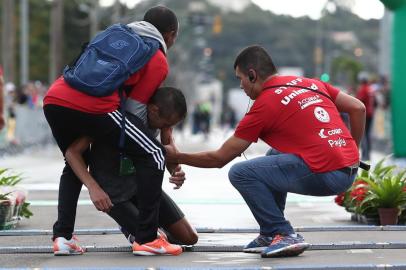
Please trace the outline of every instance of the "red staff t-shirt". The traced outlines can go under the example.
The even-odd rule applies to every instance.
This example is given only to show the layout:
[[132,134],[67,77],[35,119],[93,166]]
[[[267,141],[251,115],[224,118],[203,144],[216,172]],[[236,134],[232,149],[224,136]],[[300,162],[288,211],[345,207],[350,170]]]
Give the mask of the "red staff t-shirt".
[[[96,97],[88,95],[73,88],[67,83],[66,83],[61,75],[50,87],[44,98],[44,105],[52,104],[61,106],[84,112],[96,114],[101,114],[111,112],[117,109],[120,105],[120,99],[117,90],[112,95],[104,97]],[[169,71],[169,68],[167,60],[164,54],[161,50],[158,50],[147,64],[146,64],[138,71],[132,75],[125,83],[125,85],[133,85],[132,89],[129,95],[129,98],[134,99],[144,104],[146,104],[157,89],[165,79]]]
[[[329,98],[310,90],[299,88],[303,86],[323,92],[335,100],[338,94],[339,90],[326,83],[317,80],[292,76],[274,76],[264,83],[263,88],[279,85],[287,85],[263,90],[257,98],[249,111],[238,125],[234,135],[239,138],[252,142],[256,142],[260,139],[280,152],[294,154],[302,158],[313,172],[327,172],[355,164],[360,160],[357,146],[334,104]],[[295,85],[300,87],[291,87]]]

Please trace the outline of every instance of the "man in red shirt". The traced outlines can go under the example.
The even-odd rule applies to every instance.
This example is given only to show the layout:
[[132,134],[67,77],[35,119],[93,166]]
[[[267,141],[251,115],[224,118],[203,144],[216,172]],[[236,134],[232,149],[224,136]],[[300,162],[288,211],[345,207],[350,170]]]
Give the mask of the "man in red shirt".
[[374,91],[369,83],[367,78],[362,78],[361,83],[357,91],[356,97],[363,102],[366,108],[366,117],[365,134],[361,144],[361,149],[362,159],[370,160],[371,142],[371,129],[373,122],[374,113],[375,107],[375,95]]
[[[359,162],[358,146],[364,130],[365,118],[365,107],[359,100],[350,96],[327,84],[317,80],[294,76],[279,76],[270,56],[262,47],[254,45],[246,48],[237,56],[234,65],[236,75],[240,82],[240,86],[251,99],[255,100],[252,107],[238,125],[234,134],[218,150],[191,154],[179,152],[171,146],[167,146],[167,160],[204,168],[222,167],[246,150],[252,143],[261,139],[273,148],[265,156],[237,163],[229,171],[230,181],[243,197],[260,226],[260,235],[243,249],[247,252],[261,252],[262,257],[289,256],[299,255],[309,246],[302,237],[294,232],[293,228],[284,216],[287,192],[317,196],[327,196],[337,194],[348,189],[354,180]],[[351,126],[351,132],[347,129],[338,112],[345,112],[349,114]]]
[[[159,200],[161,196],[161,188],[165,164],[164,148],[149,131],[142,120],[137,115],[138,110],[146,111],[145,106],[156,90],[166,78],[169,68],[166,56],[167,49],[171,47],[176,39],[179,25],[176,15],[169,8],[158,6],[148,10],[144,16],[144,21],[131,23],[127,25],[140,35],[158,40],[161,47],[143,67],[126,81],[125,85],[131,88],[126,105],[126,133],[124,147],[127,155],[131,157],[136,169],[137,179],[139,219],[139,228],[134,240],[141,245],[152,243],[157,237]],[[98,142],[117,147],[120,139],[122,116],[119,109],[120,99],[117,91],[106,97],[96,97],[87,95],[71,87],[60,77],[51,86],[44,99],[44,112],[53,134],[58,145],[64,155],[71,144],[81,137],[87,136]],[[93,181],[87,181],[82,183],[74,173],[71,167],[66,163],[60,182],[58,202],[58,219],[53,227],[54,250],[60,250],[60,245],[64,245],[71,254],[82,254],[83,250],[72,237],[74,226],[78,198],[83,183],[88,188],[91,200],[98,210],[107,212],[112,208],[112,203],[108,195]],[[161,130],[161,143],[166,144],[171,143],[171,129],[167,128]],[[173,166],[169,169],[173,173],[181,168]],[[89,154],[87,150],[83,155],[86,161]]]

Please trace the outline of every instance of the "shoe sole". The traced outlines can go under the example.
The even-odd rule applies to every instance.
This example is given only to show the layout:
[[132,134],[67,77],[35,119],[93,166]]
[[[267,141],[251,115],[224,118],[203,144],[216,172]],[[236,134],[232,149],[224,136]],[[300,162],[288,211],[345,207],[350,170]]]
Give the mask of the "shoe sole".
[[77,252],[61,251],[54,251],[54,256],[68,256],[81,255],[85,252]]
[[310,247],[310,244],[306,243],[301,243],[293,245],[287,247],[276,250],[266,253],[262,253],[261,256],[263,258],[282,257],[286,257],[297,256],[304,252],[304,251]]
[[178,251],[180,252],[172,253],[157,253],[145,251],[133,251],[133,255],[140,256],[173,256],[180,255],[182,252],[182,250]]
[[245,253],[261,253],[268,247],[259,247],[255,248],[244,248],[243,251]]

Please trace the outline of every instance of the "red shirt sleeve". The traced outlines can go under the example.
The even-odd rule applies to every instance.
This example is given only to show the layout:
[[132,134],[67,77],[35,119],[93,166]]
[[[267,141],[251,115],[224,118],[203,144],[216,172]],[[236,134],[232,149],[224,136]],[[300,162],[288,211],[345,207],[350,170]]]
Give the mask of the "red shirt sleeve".
[[340,91],[340,90],[327,83],[323,83],[328,94],[332,99],[334,102],[337,96]]
[[269,113],[266,105],[259,100],[256,101],[250,110],[239,123],[235,131],[234,136],[252,142],[257,142],[261,135],[261,134],[265,127],[269,125],[271,121],[270,116],[268,119],[264,119],[264,115],[270,115],[270,111]]
[[149,101],[151,97],[159,86],[160,86],[165,79],[169,71],[169,66],[166,58],[164,54],[160,49],[151,59],[142,69],[135,73],[126,81],[125,85],[133,85],[132,89],[129,95],[129,98],[133,99],[145,104]]

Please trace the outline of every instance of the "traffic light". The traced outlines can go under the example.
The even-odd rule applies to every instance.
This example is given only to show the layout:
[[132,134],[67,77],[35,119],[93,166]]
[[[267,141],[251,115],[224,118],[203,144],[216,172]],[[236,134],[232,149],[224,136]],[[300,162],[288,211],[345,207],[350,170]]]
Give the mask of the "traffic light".
[[327,73],[323,73],[320,77],[321,81],[325,82],[329,82],[330,78],[329,74]]
[[215,34],[220,34],[222,31],[222,20],[220,15],[216,15],[214,18],[213,23],[213,27],[212,32]]

